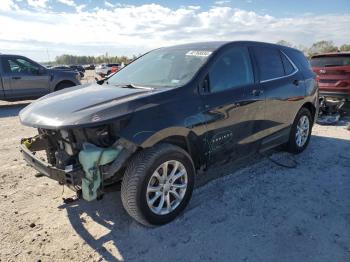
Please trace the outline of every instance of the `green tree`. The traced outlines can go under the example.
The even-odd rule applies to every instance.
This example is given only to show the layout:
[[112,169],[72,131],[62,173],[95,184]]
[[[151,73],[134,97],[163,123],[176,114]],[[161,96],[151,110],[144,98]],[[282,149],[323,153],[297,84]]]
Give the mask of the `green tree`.
[[323,40],[315,43],[310,47],[308,52],[309,56],[316,54],[323,53],[331,52],[335,52],[338,50],[337,46],[334,45],[333,41],[327,41]]
[[121,57],[115,56],[109,56],[107,52],[106,54],[95,57],[96,56],[77,56],[65,54],[56,57],[55,60],[55,64],[63,65],[84,64],[90,64],[111,63],[120,63],[124,62],[125,64],[129,63],[132,59],[134,59],[135,55],[130,58],[126,56],[119,56]]
[[339,50],[342,51],[350,51],[350,44],[342,44],[344,45],[340,46]]
[[277,44],[289,47],[294,47],[294,45],[293,44],[289,42],[284,40],[281,40],[276,43]]

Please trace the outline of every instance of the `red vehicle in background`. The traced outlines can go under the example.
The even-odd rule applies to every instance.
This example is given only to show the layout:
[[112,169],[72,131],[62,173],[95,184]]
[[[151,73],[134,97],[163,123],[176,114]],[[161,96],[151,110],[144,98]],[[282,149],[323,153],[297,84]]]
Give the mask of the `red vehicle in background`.
[[120,70],[120,66],[112,66],[111,71],[111,73],[114,73],[119,71]]
[[343,100],[350,101],[350,52],[338,52],[336,53],[329,53],[317,55],[312,56],[311,61],[312,69],[317,75],[319,85],[320,97],[334,98]]

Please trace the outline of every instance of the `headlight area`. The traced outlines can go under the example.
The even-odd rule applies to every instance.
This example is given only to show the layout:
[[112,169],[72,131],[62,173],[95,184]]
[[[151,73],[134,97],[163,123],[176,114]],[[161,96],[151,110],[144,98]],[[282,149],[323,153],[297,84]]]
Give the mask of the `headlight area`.
[[[71,129],[54,130],[40,129],[37,136],[30,138],[25,138],[21,140],[21,150],[27,163],[33,167],[41,173],[66,185],[79,193],[82,193],[82,197],[86,200],[90,201],[99,198],[103,193],[103,189],[104,185],[115,182],[121,179],[122,175],[120,171],[124,166],[128,158],[137,150],[137,146],[130,142],[117,136],[113,126],[105,125],[96,127]],[[46,151],[47,163],[35,155],[39,151]]]

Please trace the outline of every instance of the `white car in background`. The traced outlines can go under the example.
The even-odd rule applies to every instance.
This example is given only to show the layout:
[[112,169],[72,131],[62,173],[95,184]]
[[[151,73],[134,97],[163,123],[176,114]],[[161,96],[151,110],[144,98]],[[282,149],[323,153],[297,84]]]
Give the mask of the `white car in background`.
[[103,63],[96,67],[95,72],[97,74],[101,76],[105,76],[110,74],[114,72],[117,72],[121,67],[121,65],[117,63]]

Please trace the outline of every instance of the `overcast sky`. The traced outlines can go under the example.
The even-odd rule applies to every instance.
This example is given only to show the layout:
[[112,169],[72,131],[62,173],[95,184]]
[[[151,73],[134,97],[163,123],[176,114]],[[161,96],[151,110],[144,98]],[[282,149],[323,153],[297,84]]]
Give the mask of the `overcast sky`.
[[108,52],[109,55],[125,55],[129,56],[147,51],[153,48],[181,43],[200,41],[227,40],[252,40],[274,42],[283,39],[293,43],[308,46],[317,41],[324,40],[332,40],[338,45],[346,43],[350,44],[350,0],[283,0],[225,0],[219,1],[199,0],[155,1],[133,0],[129,1],[97,0],[0,0],[0,52],[26,55],[34,60],[43,61],[53,60],[55,56],[65,53],[77,55],[99,55]]

